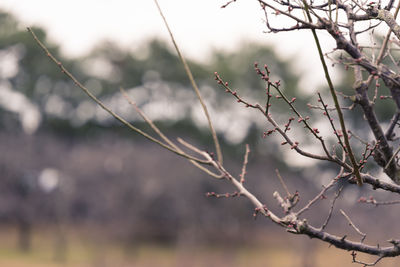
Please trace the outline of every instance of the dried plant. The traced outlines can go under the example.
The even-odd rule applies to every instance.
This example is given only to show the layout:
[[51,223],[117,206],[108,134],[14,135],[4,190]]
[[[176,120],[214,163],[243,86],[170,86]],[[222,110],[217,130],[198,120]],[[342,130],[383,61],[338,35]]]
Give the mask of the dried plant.
[[[395,8],[393,0],[386,2],[369,2],[361,0],[329,0],[325,1],[299,0],[273,0],[269,1],[255,0],[260,4],[268,32],[275,33],[302,30],[311,31],[324,72],[329,91],[329,97],[316,93],[318,105],[308,105],[326,119],[327,125],[331,128],[332,136],[323,136],[318,128],[313,127],[313,120],[308,116],[303,116],[295,104],[296,98],[285,95],[281,82],[272,80],[271,71],[267,65],[254,64],[255,72],[265,84],[266,101],[264,105],[248,101],[229,85],[229,81],[225,81],[222,74],[215,72],[215,81],[221,87],[242,106],[257,111],[273,128],[263,133],[265,138],[273,134],[281,136],[281,146],[290,146],[293,152],[312,159],[325,162],[337,167],[337,175],[330,180],[315,197],[302,207],[295,207],[299,202],[299,193],[290,193],[278,170],[277,175],[283,186],[287,195],[283,197],[276,191],[274,197],[282,209],[284,215],[280,216],[271,211],[266,203],[262,203],[257,196],[246,188],[246,171],[250,149],[247,144],[241,172],[237,177],[224,167],[221,148],[208,111],[188,65],[182,55],[164,16],[156,0],[155,1],[179,56],[189,78],[207,119],[217,155],[202,150],[180,138],[175,143],[165,135],[160,130],[137,106],[121,88],[123,95],[154,131],[158,137],[154,137],[137,128],[109,109],[84,86],[55,58],[36,36],[32,30],[28,29],[45,53],[60,69],[66,75],[96,103],[129,128],[174,153],[187,159],[195,166],[214,178],[225,180],[236,188],[235,192],[226,194],[208,193],[208,197],[246,197],[254,206],[254,216],[264,216],[290,233],[309,236],[320,240],[341,249],[351,251],[353,262],[365,266],[373,266],[386,257],[400,256],[400,241],[393,237],[388,241],[389,246],[369,245],[364,242],[368,235],[358,228],[347,213],[340,209],[341,215],[361,238],[358,242],[350,240],[345,233],[333,234],[325,231],[332,217],[335,204],[342,192],[343,186],[338,186],[339,182],[381,190],[390,193],[400,194],[400,167],[397,154],[400,150],[395,133],[399,124],[400,112],[400,89],[399,62],[396,58],[396,48],[400,43],[400,27],[396,21],[400,5],[400,1]],[[354,95],[347,97],[341,91],[334,87],[327,64],[326,58],[348,70],[352,71],[354,79],[353,89]],[[326,218],[319,227],[310,224],[304,216],[305,211],[310,209],[319,201],[325,198],[325,193],[333,188],[339,188],[332,199]],[[359,106],[363,112],[364,121],[371,133],[371,140],[365,141],[360,138],[350,128],[342,110],[351,112],[355,106]],[[320,148],[318,153],[309,152],[306,147],[297,141],[291,133],[292,127],[303,127]],[[389,122],[379,121],[374,104],[379,100],[392,101],[397,108]],[[285,102],[290,113],[285,124],[277,122],[271,109],[273,96]],[[326,32],[336,43],[336,49],[324,53],[317,32]],[[361,198],[358,202],[377,206],[398,204],[399,200],[387,201],[379,201],[373,198]],[[357,259],[356,251],[377,256],[376,260],[370,264]],[[392,182],[380,177],[376,177],[367,172],[367,165],[382,169],[382,176],[387,176]],[[378,46],[374,40],[376,32],[386,30],[384,39]],[[382,95],[379,80],[390,90],[390,96]],[[339,101],[341,96],[353,102],[350,107],[346,107]],[[365,40],[364,35],[370,41],[368,45],[361,44],[359,40]],[[226,8],[238,1],[232,0],[221,7]],[[328,106],[327,102],[332,102],[334,106]],[[294,23],[288,25],[288,19]]]

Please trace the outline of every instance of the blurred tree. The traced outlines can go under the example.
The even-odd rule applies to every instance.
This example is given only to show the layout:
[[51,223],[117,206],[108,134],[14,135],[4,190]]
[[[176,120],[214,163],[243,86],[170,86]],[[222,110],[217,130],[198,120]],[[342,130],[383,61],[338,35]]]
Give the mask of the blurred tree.
[[[107,117],[78,90],[72,82],[43,55],[34,41],[11,15],[0,11],[0,107],[4,112],[0,112],[0,122],[2,126],[0,146],[6,151],[16,151],[0,157],[0,165],[7,169],[0,178],[2,205],[0,211],[3,221],[17,218],[20,228],[20,244],[22,248],[29,248],[31,229],[37,224],[47,223],[54,224],[69,222],[78,224],[87,222],[103,225],[118,225],[112,234],[125,240],[131,238],[153,238],[169,242],[181,238],[182,233],[176,226],[180,224],[186,229],[200,229],[213,233],[215,225],[222,225],[218,218],[220,211],[209,213],[206,219],[180,200],[194,198],[200,209],[209,210],[212,203],[203,197],[204,192],[216,189],[207,182],[196,178],[199,174],[194,175],[190,166],[181,166],[172,169],[173,161],[147,147],[129,144],[127,140],[114,137],[115,132],[121,133],[120,125]],[[62,55],[58,46],[52,43],[49,50],[100,98],[115,110],[141,126],[139,119],[121,96],[118,89],[121,85],[134,95],[140,107],[147,110],[163,129],[167,129],[171,135],[183,135],[192,137],[205,146],[210,140],[202,123],[197,121],[199,112],[189,81],[175,53],[162,40],[151,40],[136,51],[123,50],[111,42],[101,43],[88,55],[78,59],[69,59]],[[189,62],[202,91],[208,95],[206,99],[217,111],[226,110],[222,114],[227,118],[238,118],[243,115],[224,97],[224,91],[216,88],[212,70],[218,70],[233,78],[233,84],[262,103],[264,99],[265,89],[252,68],[256,58],[278,67],[280,76],[290,83],[289,92],[296,91],[297,79],[290,70],[289,64],[276,58],[271,49],[254,44],[245,44],[235,52],[214,51],[210,57],[220,59],[207,62]],[[262,133],[263,125],[248,117],[242,117],[248,124],[223,125],[218,129],[221,136],[232,136],[239,128],[246,129],[234,142],[242,141],[245,137],[249,143],[258,142]],[[56,190],[48,192],[38,186],[41,173],[49,167],[60,169],[68,175]],[[239,219],[231,217],[233,213],[242,214],[244,210],[223,209],[231,220],[237,222],[231,227],[236,227]],[[198,182],[187,180],[182,188],[176,187],[177,183],[183,184],[179,175],[190,176]],[[34,28],[41,40],[47,40],[44,29]],[[153,183],[147,180],[161,175],[166,177],[163,182]],[[239,152],[230,146],[226,153]],[[24,132],[18,129],[18,123],[22,124]],[[25,189],[27,194],[22,196],[20,190]],[[197,238],[208,238],[197,233]],[[119,153],[126,156],[122,159],[118,158]],[[57,239],[64,240],[62,232]],[[221,203],[220,206],[238,204]],[[29,187],[24,183],[29,177]],[[57,209],[63,205],[62,214]],[[49,132],[57,135],[50,138]],[[25,133],[33,134],[30,139]],[[7,204],[16,208],[6,208]],[[148,170],[140,171],[147,166]]]
[[[90,54],[79,59],[67,59],[60,52],[60,48],[54,44],[50,44],[50,51],[98,96],[115,110],[133,121],[140,120],[131,110],[120,95],[118,88],[122,86],[133,94],[140,107],[153,113],[152,118],[168,128],[172,123],[186,131],[190,130],[196,136],[200,129],[204,129],[204,122],[200,121],[194,95],[191,90],[189,81],[176,55],[162,40],[151,40],[136,51],[124,50],[111,42],[102,42]],[[70,129],[78,127],[86,133],[87,125],[109,127],[117,124],[92,103],[87,101],[86,96],[74,88],[74,84],[40,54],[39,48],[20,26],[14,17],[3,12],[0,17],[1,23],[0,34],[0,64],[3,93],[7,101],[0,102],[0,107],[19,116],[14,117],[9,113],[3,113],[1,122],[5,127],[10,118],[18,119],[29,132],[35,131],[43,119],[42,127],[60,129],[65,134],[77,134]],[[298,79],[290,69],[289,63],[278,59],[270,48],[248,43],[238,48],[237,52],[214,51],[210,56],[210,63],[188,61],[202,90],[207,96],[207,100],[223,118],[240,118],[244,114],[232,108],[232,103],[223,97],[223,90],[213,89],[214,83],[211,70],[218,70],[231,80],[234,86],[262,104],[265,100],[265,89],[263,83],[259,81],[251,67],[256,59],[272,66],[276,70],[275,75],[286,83],[287,94],[292,95],[297,89]],[[241,142],[250,132],[251,125],[263,128],[263,124],[249,117],[242,117],[242,133],[236,132],[237,126],[222,126],[217,130],[221,135],[227,137],[229,142]],[[35,28],[40,39],[46,40],[46,34],[43,29]],[[15,105],[16,99],[22,99],[23,104]],[[8,122],[8,128],[13,129],[14,124]],[[251,143],[254,138],[248,138]],[[274,107],[279,107],[278,102]]]
[[[298,79],[284,68],[289,65],[275,58],[269,49],[248,45],[237,55],[231,53],[217,52],[211,65],[219,70],[213,77],[222,88],[244,107],[252,108],[261,113],[262,122],[233,108],[211,86],[205,75],[210,65],[190,62],[201,82],[201,89],[208,104],[213,107],[212,116],[217,122],[217,131],[231,143],[239,143],[248,136],[249,130],[256,125],[262,129],[267,121],[271,128],[264,132],[264,137],[271,135],[275,143],[272,153],[277,154],[275,147],[280,146],[313,160],[328,162],[336,167],[336,174],[326,173],[330,181],[315,197],[296,211],[300,193],[291,194],[277,170],[277,174],[286,192],[283,198],[279,192],[272,194],[282,209],[279,214],[259,200],[245,181],[249,150],[247,145],[241,173],[238,179],[224,166],[229,164],[221,160],[218,142],[214,139],[218,158],[208,151],[180,142],[200,158],[195,158],[160,133],[156,127],[148,123],[162,140],[154,142],[188,159],[198,167],[212,176],[232,184],[238,191],[221,195],[211,192],[208,196],[225,197],[246,196],[253,205],[255,217],[260,213],[289,232],[317,238],[341,249],[356,251],[379,256],[375,263],[369,264],[357,260],[356,254],[352,252],[353,262],[373,266],[383,258],[399,255],[399,241],[393,238],[389,241],[392,245],[385,247],[364,244],[365,236],[341,209],[342,214],[362,238],[360,242],[349,241],[346,234],[339,236],[328,233],[325,229],[332,217],[335,203],[341,193],[343,181],[360,186],[364,183],[391,192],[400,192],[400,168],[396,156],[399,150],[394,131],[397,127],[400,112],[396,112],[390,122],[383,123],[376,118],[379,110],[375,108],[380,79],[390,88],[391,98],[400,110],[399,76],[387,66],[397,67],[398,62],[392,57],[393,64],[380,67],[381,60],[393,49],[383,44],[376,60],[363,51],[357,40],[359,34],[374,34],[374,24],[362,32],[356,32],[354,27],[359,21],[380,19],[385,22],[390,31],[385,40],[389,40],[391,31],[399,37],[399,26],[393,21],[400,7],[392,14],[393,0],[384,9],[380,5],[361,3],[354,4],[333,2],[318,5],[304,1],[295,5],[283,2],[269,3],[259,0],[265,16],[266,26],[271,32],[311,29],[324,71],[334,109],[324,102],[325,96],[318,95],[319,106],[309,107],[316,109],[320,118],[328,118],[327,123],[321,127],[312,127],[311,123],[318,123],[319,119],[313,120],[303,109],[296,107],[306,101],[304,94],[291,95],[298,91]],[[139,56],[132,52],[121,51],[113,44],[102,45],[86,58],[81,66],[72,62],[61,63],[51,57],[64,73],[68,68],[73,73],[83,70],[80,79],[86,80],[85,84],[102,100],[101,106],[112,116],[138,133],[151,138],[137,130],[105,107],[109,107],[125,117],[130,113],[121,96],[112,89],[120,84],[124,84],[129,94],[134,95],[140,109],[157,121],[180,121],[189,119],[200,128],[208,124],[200,116],[199,105],[194,104],[194,97],[189,95],[188,85],[181,67],[172,68],[178,60],[161,42],[152,41],[145,52]],[[333,38],[337,45],[335,51],[344,50],[348,57],[339,57],[340,63],[347,68],[354,67],[354,95],[344,97],[360,107],[370,132],[365,134],[370,141],[365,141],[349,132],[342,111],[343,107],[337,98],[337,92],[333,86],[316,30],[323,30]],[[61,84],[55,83],[52,93],[41,110],[59,119],[70,120],[72,125],[79,126],[92,122],[108,127],[115,125],[111,119],[94,104],[84,100],[70,90],[71,82],[61,80]],[[103,171],[96,167],[87,175],[89,181],[96,177],[96,186],[107,188],[105,196],[88,195],[86,190],[81,191],[83,206],[88,206],[88,214],[97,221],[108,223],[118,216],[109,216],[114,210],[109,204],[118,205],[120,192],[129,197],[134,191],[107,182],[102,175],[94,175]],[[149,183],[148,197],[145,201],[145,192],[139,200],[150,204],[151,208],[145,208],[136,223],[148,226],[147,222],[161,221],[166,225],[179,225],[179,216],[171,206],[180,206],[181,200],[169,192],[165,195],[159,193],[167,187]],[[326,191],[334,187],[338,188],[330,206],[326,206],[328,215],[321,227],[317,227],[302,215],[315,203],[325,198]],[[31,74],[21,67],[22,74],[9,75],[12,87],[24,87],[23,93],[33,102],[36,98],[35,91],[26,77]],[[288,28],[273,28],[270,23],[271,14],[282,15],[298,22]],[[395,183],[388,183],[373,176],[366,171],[369,158]],[[247,59],[255,56],[260,60],[265,60],[266,65],[253,64],[256,73],[252,79],[250,72],[245,68]],[[113,159],[104,162],[104,168],[113,174],[121,172],[121,161]],[[24,62],[24,51],[28,46],[16,47],[9,51],[17,62]],[[34,38],[49,56],[50,52],[39,40],[45,38],[44,34],[38,37],[31,31]],[[360,198],[360,202],[385,205],[389,202],[377,202],[373,199]],[[163,161],[149,164],[158,168],[164,164],[165,172],[172,168]],[[357,139],[359,149],[351,150],[350,137]],[[136,152],[145,163],[154,158]],[[149,212],[153,205],[167,213]],[[381,117],[390,118],[383,105]],[[275,96],[287,105],[282,110]],[[309,175],[318,186],[322,180]],[[391,125],[385,133],[382,127],[385,123]],[[76,83],[84,92],[88,92],[84,85]],[[325,130],[330,131],[331,138],[325,138]],[[101,103],[89,93],[87,94],[97,103]],[[137,116],[127,118],[136,122]],[[183,168],[178,168],[177,172],[183,174]],[[336,10],[336,19],[334,19],[332,10]],[[74,77],[67,72],[68,76],[76,82]],[[79,164],[89,165],[80,159]],[[269,102],[275,102],[270,110]],[[375,85],[375,91],[368,90]],[[272,68],[275,76],[270,76]],[[210,128],[214,138],[216,133]],[[312,149],[308,144],[316,144]],[[337,15],[339,10],[344,16]],[[224,7],[236,1],[230,1]],[[34,62],[36,58],[27,58]],[[168,184],[172,180],[163,180]],[[273,94],[269,89],[275,89]],[[340,127],[334,121],[339,121]],[[343,152],[341,158],[338,152]]]

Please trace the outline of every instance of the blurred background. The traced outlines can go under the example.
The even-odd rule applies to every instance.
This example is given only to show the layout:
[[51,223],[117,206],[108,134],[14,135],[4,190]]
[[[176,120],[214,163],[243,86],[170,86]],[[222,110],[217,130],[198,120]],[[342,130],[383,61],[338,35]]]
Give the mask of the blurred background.
[[[77,78],[113,110],[145,131],[150,130],[121,95],[118,88],[123,86],[141,108],[171,138],[181,137],[208,151],[214,151],[204,116],[165,31],[154,4],[150,1],[112,1],[69,1],[67,5],[49,1],[5,1],[0,2],[0,186],[0,266],[24,267],[29,266],[336,266],[351,266],[351,255],[305,237],[293,236],[261,217],[254,221],[252,206],[243,198],[220,199],[206,198],[206,192],[226,193],[234,190],[229,185],[208,177],[183,159],[164,150],[125,128],[88,99],[43,53],[25,29],[32,25],[37,35]],[[277,213],[282,214],[272,196],[273,191],[285,192],[275,174],[275,169],[279,169],[291,192],[299,191],[302,205],[320,191],[322,185],[337,174],[332,166],[305,160],[292,154],[289,148],[281,148],[279,136],[262,137],[270,127],[257,112],[241,107],[215,84],[213,74],[215,70],[244,96],[254,102],[265,102],[264,86],[253,70],[254,61],[269,65],[274,79],[281,80],[286,94],[291,97],[296,95],[299,108],[304,114],[318,116],[314,122],[320,125],[321,113],[307,108],[307,103],[316,103],[315,89],[324,90],[323,79],[318,77],[317,56],[305,48],[308,41],[301,42],[294,48],[288,36],[267,35],[263,33],[262,15],[255,4],[238,3],[227,9],[219,9],[224,1],[206,1],[200,6],[193,1],[160,1],[185,54],[207,103],[222,143],[227,169],[239,175],[246,142],[252,147],[247,176],[249,189]],[[367,241],[376,244],[392,237],[398,207],[373,208],[356,202],[365,193],[361,189],[345,186],[334,213],[338,213],[339,207],[346,210],[363,231],[369,233]],[[307,215],[310,222],[318,226],[324,222],[337,187]],[[334,216],[328,228],[331,232],[359,239],[342,217]],[[273,99],[273,110],[278,121],[285,124],[290,115],[287,107]],[[351,76],[335,69],[337,85],[345,90],[351,91]],[[352,121],[352,129],[364,133],[358,110],[347,114]],[[393,106],[378,103],[379,117],[389,121]],[[312,142],[300,127],[298,137],[300,142],[314,149]],[[398,266],[399,260],[386,260],[382,266]],[[375,197],[386,198],[377,191]]]

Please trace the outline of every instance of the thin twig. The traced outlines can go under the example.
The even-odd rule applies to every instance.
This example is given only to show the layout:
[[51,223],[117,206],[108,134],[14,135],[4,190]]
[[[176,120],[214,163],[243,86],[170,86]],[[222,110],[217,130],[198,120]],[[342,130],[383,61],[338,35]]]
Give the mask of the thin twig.
[[221,149],[216,132],[213,126],[208,110],[200,93],[200,91],[195,81],[192,73],[187,63],[180,50],[172,32],[162,11],[157,0],[154,1],[160,14],[169,33],[172,42],[183,65],[187,75],[195,92],[198,99],[201,105],[208,122],[209,127],[212,135],[216,151],[218,159],[222,165],[223,158]]
[[365,145],[368,145],[369,144],[368,141],[367,141],[363,139],[352,131],[348,130],[348,132],[352,137],[356,139],[361,143]]
[[[310,124],[308,122],[309,116],[303,117],[301,114],[296,108],[293,103],[297,100],[296,99],[295,97],[290,100],[289,99],[283,92],[280,88],[280,81],[274,83],[272,82],[271,81],[269,76],[270,72],[267,65],[264,65],[265,71],[267,72],[266,74],[262,71],[259,68],[257,64],[255,64],[255,68],[258,75],[260,75],[262,79],[266,81],[268,85],[268,95],[270,95],[270,86],[272,86],[278,93],[281,98],[289,105],[290,109],[291,110],[295,113],[298,118],[298,122],[301,123],[300,122],[304,124],[305,128],[307,128],[314,136],[314,137],[318,139],[326,155],[330,158],[331,156],[327,148],[324,140],[322,136],[318,135],[319,131],[317,128],[312,128]],[[267,115],[268,113],[269,104],[267,102],[266,113]],[[227,87],[226,83],[225,85],[224,83],[225,88]]]
[[240,175],[240,183],[244,183],[245,181],[246,169],[248,162],[248,156],[250,152],[250,149],[248,144],[246,144],[246,149],[244,157],[244,159],[242,167],[242,171]]
[[343,143],[339,135],[339,132],[337,131],[335,126],[333,122],[333,118],[331,118],[329,111],[327,108],[328,105],[324,103],[324,102],[320,93],[318,92],[319,101],[320,101],[324,110],[324,115],[326,115],[331,125],[332,130],[333,128],[334,133],[337,138],[339,143],[344,150],[345,151],[347,151],[344,144]]
[[286,192],[288,197],[292,196],[291,195],[286,184],[283,179],[278,169],[275,169],[275,171],[279,180],[281,183]]
[[337,181],[337,179],[333,179],[327,184],[329,185],[324,186],[323,190],[320,190],[322,191],[313,198],[315,199],[310,200],[307,205],[303,207],[303,208],[296,213],[296,216],[298,216],[300,215],[307,210],[314,204],[323,197],[327,190],[331,188]]
[[256,212],[262,214],[278,225],[285,226],[280,218],[272,212],[266,208],[266,206],[259,201],[258,198],[246,189],[243,183],[241,183],[227,171],[225,169],[220,163],[221,162],[216,161],[212,158],[208,152],[202,151],[194,146],[185,141],[178,137],[178,141],[189,149],[199,154],[204,156],[206,159],[210,161],[215,168],[221,172],[221,174],[237,188],[239,194],[248,198],[255,207]]
[[326,227],[329,222],[332,215],[335,203],[338,198],[344,187],[342,185],[336,193],[333,199],[332,198],[332,203],[327,217],[324,223],[321,227],[321,231],[323,231]]
[[[338,115],[346,147],[353,169],[353,171],[357,179],[357,183],[360,187],[363,183],[356,160],[350,144],[345,124],[343,115],[331,78],[325,61],[320,43],[315,29],[311,28],[312,33],[316,44],[320,59],[324,69],[325,77],[328,83],[329,87]],[[309,22],[312,23],[312,19],[309,10],[307,2],[304,0],[303,1],[308,18]]]
[[349,224],[358,234],[362,236],[361,243],[365,240],[366,236],[366,234],[360,231],[351,220],[347,214],[341,209],[340,210],[341,214],[345,217]]
[[[387,34],[386,35],[381,47],[378,55],[376,59],[375,64],[377,66],[380,64],[383,59],[385,55],[387,50],[387,46],[389,42],[392,31],[392,29],[389,29]],[[396,8],[394,15],[393,14],[394,19],[396,19],[398,15],[400,7],[400,2],[399,2]],[[371,83],[374,75],[370,74],[368,78],[366,83],[367,83],[368,87]]]
[[371,266],[375,266],[378,262],[384,258],[383,256],[378,257],[375,261],[371,263],[367,263],[362,261],[357,260],[356,257],[356,253],[352,253],[353,259],[353,263],[357,263],[358,264],[363,265],[363,267]]
[[[376,65],[380,65],[379,64],[382,60],[385,54],[392,30],[390,29],[389,29],[387,34],[386,34],[385,38],[383,42],[377,58],[376,61]],[[396,19],[398,15],[400,7],[400,3],[399,1],[394,14],[393,16],[395,20]]]
[[400,118],[400,113],[398,110],[395,115],[393,117],[390,122],[390,125],[388,129],[385,134],[385,135],[388,140],[392,140],[393,138],[393,134],[395,126],[398,125],[398,122]]
[[384,168],[385,170],[388,169],[391,163],[399,152],[400,152],[400,145],[393,154],[392,156],[387,163]]
[[358,202],[363,203],[371,204],[375,206],[377,206],[384,205],[382,206],[391,205],[395,205],[400,204],[400,200],[386,201],[378,201],[372,197],[371,197],[368,199],[364,197],[361,197],[358,201]]
[[221,8],[225,8],[229,5],[234,2],[236,2],[236,0],[232,0],[228,2],[221,6]]
[[[265,110],[258,104],[253,104],[245,100],[239,96],[237,92],[232,90],[228,85],[228,83],[222,80],[218,73],[215,73],[215,78],[219,84],[220,84],[224,87],[226,92],[229,93],[237,99],[237,102],[242,103],[246,106],[245,107],[256,109],[262,113],[266,118],[274,127],[275,131],[276,131],[286,140],[281,145],[288,144],[292,147],[290,148],[293,149],[300,154],[306,157],[321,160],[325,160],[329,161],[334,162],[346,168],[346,170],[350,170],[351,168],[347,163],[343,162],[336,158],[332,157],[329,153],[329,151],[327,156],[313,154],[303,150],[299,148],[299,144],[297,141],[293,141],[287,134],[285,130],[281,129],[274,119],[272,118],[271,114],[267,114]],[[306,119],[302,117],[302,121]],[[323,139],[320,140],[324,143]]]

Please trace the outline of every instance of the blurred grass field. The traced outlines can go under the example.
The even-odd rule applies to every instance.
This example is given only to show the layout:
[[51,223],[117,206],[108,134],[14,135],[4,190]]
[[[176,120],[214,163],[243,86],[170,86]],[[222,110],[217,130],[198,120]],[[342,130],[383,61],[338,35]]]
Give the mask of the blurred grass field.
[[[11,267],[128,267],[132,266],[149,267],[197,266],[220,267],[243,267],[247,266],[258,267],[293,267],[312,267],[361,266],[353,263],[349,252],[342,251],[315,240],[311,240],[296,236],[287,235],[280,233],[274,235],[262,233],[271,244],[244,245],[238,244],[216,245],[176,244],[172,245],[150,244],[123,245],[108,241],[101,237],[101,233],[97,236],[88,236],[83,233],[72,232],[67,235],[65,246],[61,247],[57,244],[57,239],[52,231],[45,229],[35,231],[32,237],[31,249],[25,252],[18,249],[15,229],[0,230],[0,267]],[[378,266],[400,266],[400,259],[384,259]],[[360,255],[360,259],[372,261],[372,257],[365,258]]]

